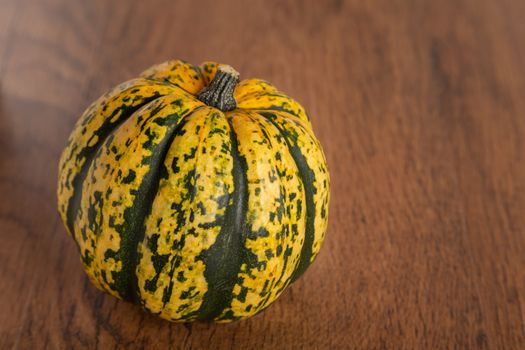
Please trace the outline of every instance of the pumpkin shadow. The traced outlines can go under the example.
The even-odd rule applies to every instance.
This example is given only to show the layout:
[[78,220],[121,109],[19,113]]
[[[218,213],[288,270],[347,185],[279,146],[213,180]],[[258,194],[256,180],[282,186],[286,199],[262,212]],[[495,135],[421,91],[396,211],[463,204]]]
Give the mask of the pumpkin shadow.
[[[182,348],[260,348],[266,344],[279,344],[280,339],[293,339],[301,342],[300,336],[289,336],[304,328],[305,319],[301,315],[301,311],[308,307],[306,296],[302,297],[297,294],[286,292],[271,306],[263,312],[249,319],[222,324],[209,322],[179,323],[172,323],[144,311],[135,305],[118,300],[97,290],[86,278],[83,300],[85,313],[89,314],[90,322],[97,330],[97,334],[103,334],[120,347],[132,346],[139,340],[148,347],[154,345],[167,348],[176,344]],[[310,320],[309,325],[315,324],[314,320]]]

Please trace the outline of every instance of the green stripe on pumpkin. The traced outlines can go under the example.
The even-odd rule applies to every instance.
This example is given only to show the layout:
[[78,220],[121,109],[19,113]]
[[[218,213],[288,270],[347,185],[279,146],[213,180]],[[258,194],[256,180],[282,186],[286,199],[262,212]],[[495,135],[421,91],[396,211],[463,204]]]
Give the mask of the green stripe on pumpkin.
[[228,199],[228,204],[220,232],[215,242],[203,255],[203,260],[206,266],[205,275],[208,286],[208,291],[205,295],[200,309],[198,318],[202,320],[212,320],[219,316],[224,309],[230,305],[233,296],[232,291],[237,279],[237,275],[241,265],[246,235],[246,217],[248,196],[246,172],[246,159],[240,155],[236,136],[229,117],[231,147],[229,151],[233,161],[232,173],[234,186],[234,191]]

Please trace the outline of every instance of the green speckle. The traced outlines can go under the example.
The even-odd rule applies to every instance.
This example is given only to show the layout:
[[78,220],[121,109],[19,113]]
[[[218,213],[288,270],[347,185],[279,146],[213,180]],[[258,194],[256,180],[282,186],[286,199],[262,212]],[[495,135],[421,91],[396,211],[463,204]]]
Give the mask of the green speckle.
[[131,168],[125,178],[122,179],[122,183],[127,184],[131,183],[135,180],[136,176],[136,172],[132,169]]

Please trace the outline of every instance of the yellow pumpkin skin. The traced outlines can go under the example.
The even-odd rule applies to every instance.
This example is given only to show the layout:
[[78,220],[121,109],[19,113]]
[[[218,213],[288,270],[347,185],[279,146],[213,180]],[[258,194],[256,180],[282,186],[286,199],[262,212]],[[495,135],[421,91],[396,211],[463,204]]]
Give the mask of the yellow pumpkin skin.
[[100,289],[118,298],[140,304],[146,310],[172,321],[210,320],[224,322],[250,317],[266,308],[310,265],[319,251],[327,226],[329,198],[329,176],[324,155],[304,110],[298,103],[265,81],[254,79],[242,80],[234,89],[236,109],[224,112],[199,100],[198,94],[213,81],[220,65],[209,61],[198,67],[177,59],[150,67],[137,78],[121,84],[94,102],[77,122],[59,162],[58,209],[66,227],[78,246],[84,268],[92,282]]

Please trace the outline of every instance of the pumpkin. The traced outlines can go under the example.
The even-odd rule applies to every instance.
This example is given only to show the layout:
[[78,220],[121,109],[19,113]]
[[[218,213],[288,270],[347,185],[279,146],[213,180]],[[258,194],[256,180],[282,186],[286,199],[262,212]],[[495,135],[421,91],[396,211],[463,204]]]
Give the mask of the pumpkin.
[[268,83],[258,79],[239,80],[239,74],[230,66],[210,62],[197,66],[178,60],[172,60],[147,69],[137,78],[123,83],[101,97],[90,106],[76,123],[59,163],[58,208],[67,230],[77,244],[85,270],[91,281],[100,289],[120,299],[136,303],[152,313],[170,321],[210,320],[224,322],[250,317],[265,309],[294,281],[304,272],[318,254],[326,230],[329,199],[329,178],[325,158],[303,107]]

